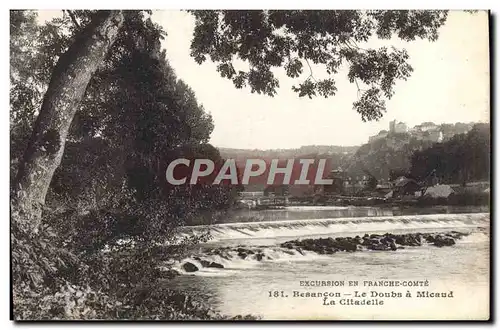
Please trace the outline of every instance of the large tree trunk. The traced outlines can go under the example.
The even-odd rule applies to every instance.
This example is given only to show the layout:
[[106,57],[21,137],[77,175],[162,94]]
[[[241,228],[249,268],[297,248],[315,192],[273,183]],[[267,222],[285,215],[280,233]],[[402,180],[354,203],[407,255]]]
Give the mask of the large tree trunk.
[[124,20],[123,13],[119,11],[99,11],[88,26],[77,35],[74,42],[58,61],[55,67],[37,119],[33,131],[32,136],[20,165],[11,198],[11,213],[13,224],[19,229],[33,233],[37,233],[41,218],[42,210],[47,192],[55,170],[60,165],[69,128],[82,97],[92,76],[104,59],[108,51],[115,40]]

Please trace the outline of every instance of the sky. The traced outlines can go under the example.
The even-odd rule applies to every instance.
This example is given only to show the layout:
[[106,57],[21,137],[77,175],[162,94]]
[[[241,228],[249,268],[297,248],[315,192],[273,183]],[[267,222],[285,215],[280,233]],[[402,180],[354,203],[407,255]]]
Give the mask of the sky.
[[[368,138],[389,127],[389,122],[395,119],[404,122],[410,127],[429,121],[436,123],[475,122],[489,122],[489,72],[488,19],[486,11],[473,14],[452,10],[445,25],[441,27],[438,42],[419,40],[407,43],[397,39],[382,41],[375,38],[361,47],[393,46],[406,49],[410,56],[409,62],[414,70],[410,78],[396,83],[394,97],[386,101],[387,111],[379,121],[362,122],[361,117],[352,107],[352,103],[357,100],[357,90],[355,85],[348,82],[345,70],[335,76],[338,93],[332,97],[301,98],[291,90],[292,85],[297,84],[302,77],[294,79],[287,77],[281,68],[275,71],[281,86],[276,96],[272,97],[251,93],[248,88],[236,89],[230,80],[220,77],[215,64],[209,60],[199,66],[189,54],[194,24],[194,18],[186,11],[162,10],[153,12],[152,19],[163,27],[168,35],[161,45],[167,51],[167,58],[179,78],[185,81],[194,91],[198,100],[212,116],[215,126],[210,142],[213,146],[247,149],[262,149],[295,148],[304,145],[359,145],[367,142]],[[55,14],[47,11],[39,13],[42,20]],[[320,68],[312,67],[316,77],[321,75]]]

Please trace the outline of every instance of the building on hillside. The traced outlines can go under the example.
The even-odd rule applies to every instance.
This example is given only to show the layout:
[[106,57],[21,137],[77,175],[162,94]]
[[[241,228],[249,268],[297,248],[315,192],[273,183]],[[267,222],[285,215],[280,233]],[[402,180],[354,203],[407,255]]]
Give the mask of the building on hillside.
[[[333,180],[332,184],[316,186],[308,192],[313,192],[314,195],[328,195],[332,196],[337,195],[354,195],[367,187],[370,177],[366,175],[357,175],[359,176],[350,175],[346,172],[341,169],[331,171],[327,178]],[[295,190],[294,192],[294,193],[290,195],[296,195]]]
[[363,176],[346,176],[344,179],[344,185],[343,189],[345,194],[350,195],[354,195],[360,191],[366,188],[367,185],[370,178],[365,175],[361,175]]
[[446,198],[450,196],[450,195],[454,193],[454,190],[449,185],[443,184],[445,185],[436,185],[428,187],[425,191],[425,196],[436,198],[443,197],[441,198]]
[[420,125],[418,125],[420,130],[425,132],[426,131],[436,131],[440,129],[440,127],[432,122],[425,122]]
[[441,127],[430,122],[417,125],[409,131],[411,136],[419,140],[429,141],[436,142],[442,142],[444,138],[444,135]]
[[389,131],[391,134],[396,133],[406,133],[408,130],[408,128],[406,124],[402,122],[398,122],[395,120],[394,120],[389,123]]
[[432,130],[434,131],[429,131],[429,140],[433,142],[442,142],[443,140],[443,135],[442,131],[438,130]]

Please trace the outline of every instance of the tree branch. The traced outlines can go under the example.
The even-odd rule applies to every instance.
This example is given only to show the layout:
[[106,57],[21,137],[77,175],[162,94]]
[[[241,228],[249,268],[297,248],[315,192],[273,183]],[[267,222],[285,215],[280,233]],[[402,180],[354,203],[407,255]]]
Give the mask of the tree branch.
[[358,82],[356,78],[354,78],[354,81],[356,85],[357,89],[357,96],[359,100],[359,97],[360,93],[367,91],[367,89],[361,89],[359,86]]
[[65,10],[68,14],[75,26],[79,29],[81,28],[81,27],[77,20],[76,19],[75,15],[74,14],[71,10]]
[[352,42],[353,47],[358,48],[356,49],[365,51],[367,50],[358,46],[354,39],[350,38],[348,40],[351,44]]
[[307,59],[306,57],[305,60],[309,68],[310,72],[310,74],[308,78],[306,79],[312,78],[316,83],[317,81],[314,77],[312,71],[312,69],[308,60]]
[[356,84],[357,88],[357,96],[359,99],[359,94],[361,90],[360,90],[356,77],[354,80]]

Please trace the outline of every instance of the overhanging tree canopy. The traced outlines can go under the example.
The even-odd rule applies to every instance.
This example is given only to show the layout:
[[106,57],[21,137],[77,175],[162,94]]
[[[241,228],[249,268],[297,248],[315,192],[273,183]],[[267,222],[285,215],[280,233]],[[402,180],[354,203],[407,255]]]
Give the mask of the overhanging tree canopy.
[[[315,64],[323,67],[329,78],[317,80],[311,71],[309,76],[292,88],[301,96],[333,96],[337,91],[334,78],[343,64],[349,65],[348,78],[351,83],[356,83],[361,94],[353,106],[361,115],[362,120],[375,120],[380,118],[385,108],[385,100],[393,95],[395,80],[408,78],[412,71],[406,51],[393,48],[365,49],[357,46],[373,37],[387,39],[396,34],[402,40],[410,41],[417,38],[437,40],[438,30],[446,21],[447,11],[233,11],[218,10],[214,11],[191,11],[196,22],[191,48],[191,54],[199,64],[208,58],[218,64],[217,69],[222,76],[232,80],[237,89],[249,85],[252,92],[275,96],[279,83],[271,69],[282,66],[290,78],[300,77],[305,65]],[[115,11],[89,12],[76,12],[69,15],[74,25],[70,30],[75,32],[75,38],[67,45],[61,42],[61,55],[54,66],[49,63],[51,78],[34,127],[32,138],[27,144],[27,151],[18,166],[19,170],[13,193],[14,200],[13,209],[18,221],[30,229],[36,229],[41,217],[41,209],[54,172],[60,163],[69,129],[77,110],[94,73],[107,56],[113,58],[117,51],[113,44],[126,17],[133,16],[130,12]],[[162,33],[151,24],[145,24],[146,29],[154,32],[152,45],[157,46]],[[250,64],[247,70],[236,70],[233,64],[237,60],[242,60]],[[138,38],[122,46],[134,48],[144,44],[145,40]],[[135,20],[138,26],[142,26],[142,20]]]
[[[398,79],[406,80],[413,70],[408,62],[409,56],[404,49],[389,48],[367,49],[357,46],[373,37],[388,39],[395,36],[405,41],[412,41],[418,38],[433,41],[438,39],[438,30],[446,21],[448,11],[416,10],[361,11],[355,10],[336,11],[322,10],[256,10],[252,11],[232,10],[198,10],[190,12],[194,15],[196,22],[191,48],[191,56],[200,64],[209,59],[218,64],[217,69],[221,76],[231,80],[237,89],[248,85],[252,92],[274,96],[279,88],[279,81],[271,69],[282,66],[289,78],[299,78],[307,65],[310,75],[292,88],[300,97],[307,96],[311,98],[317,95],[327,97],[335,95],[337,91],[335,76],[343,64],[348,66],[348,80],[358,86],[359,99],[352,106],[360,114],[363,121],[380,119],[385,111],[385,100],[391,98],[394,93],[394,85]],[[329,77],[324,79],[316,79],[311,69],[311,63],[322,66]],[[245,61],[248,65],[248,69],[235,69],[235,60]]]

